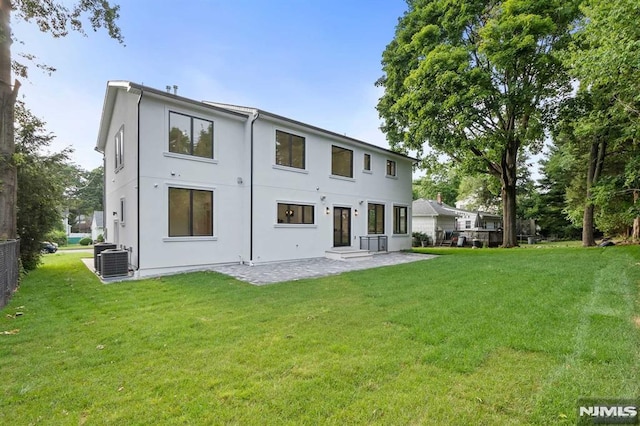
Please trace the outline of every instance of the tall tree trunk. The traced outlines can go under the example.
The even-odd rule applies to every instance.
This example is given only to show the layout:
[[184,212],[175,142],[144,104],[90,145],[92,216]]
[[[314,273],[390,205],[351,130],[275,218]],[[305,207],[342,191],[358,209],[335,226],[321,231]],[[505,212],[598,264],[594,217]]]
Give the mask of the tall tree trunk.
[[597,182],[603,166],[606,153],[606,141],[595,141],[591,146],[589,156],[589,164],[587,172],[585,204],[583,216],[582,243],[583,247],[595,246],[594,229],[594,206],[591,199],[591,189]]
[[503,156],[501,166],[501,193],[503,208],[503,240],[502,247],[508,248],[518,246],[517,237],[516,198],[516,188],[517,176],[516,172],[517,160],[517,154],[519,143],[516,141],[511,141],[508,145]]
[[17,176],[13,158],[15,151],[14,128],[14,108],[18,90],[20,85],[17,79],[12,87],[10,83],[11,79],[11,55],[10,50],[12,41],[11,34],[10,20],[11,4],[10,0],[0,0],[0,240],[17,238],[16,212]]
[[[636,216],[634,219],[633,223],[632,240],[636,241],[640,240],[640,216]],[[633,195],[634,207],[638,208],[640,201],[640,190],[635,190],[633,191]]]

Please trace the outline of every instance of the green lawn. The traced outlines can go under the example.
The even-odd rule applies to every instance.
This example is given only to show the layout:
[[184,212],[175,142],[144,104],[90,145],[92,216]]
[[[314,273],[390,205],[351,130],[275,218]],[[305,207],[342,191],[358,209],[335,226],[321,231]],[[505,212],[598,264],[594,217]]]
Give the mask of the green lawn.
[[0,424],[271,424],[575,424],[578,397],[640,397],[640,245],[602,249],[552,248],[438,250],[446,254],[437,259],[322,278],[255,287],[215,273],[194,273],[159,279],[103,285],[79,262],[80,253],[45,255],[45,264],[27,277],[0,319]]

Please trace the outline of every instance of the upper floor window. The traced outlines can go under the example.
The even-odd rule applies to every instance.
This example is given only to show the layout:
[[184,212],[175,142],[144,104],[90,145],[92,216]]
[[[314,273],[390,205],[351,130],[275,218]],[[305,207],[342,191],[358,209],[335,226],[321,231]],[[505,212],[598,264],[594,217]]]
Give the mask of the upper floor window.
[[331,174],[334,175],[347,177],[352,178],[353,176],[353,151],[351,150],[332,145],[332,159]]
[[396,176],[396,162],[392,160],[387,160],[386,165],[386,175],[389,176]]
[[213,236],[213,191],[187,189],[170,187],[169,190],[169,237],[198,236]]
[[213,159],[213,122],[183,114],[174,112],[169,112],[169,151],[175,153],[190,155]]
[[364,155],[364,159],[363,170],[367,171],[371,171],[371,155],[365,153]]
[[314,224],[314,205],[305,205],[282,203],[278,203],[277,223],[282,224]]
[[407,206],[394,206],[394,234],[407,234]]
[[384,234],[384,210],[385,206],[382,204],[376,204],[368,203],[368,234]]
[[122,126],[118,131],[115,136],[115,169],[116,171],[120,169],[124,166],[124,126]]
[[306,138],[278,130],[276,130],[276,164],[284,166],[297,168],[301,169],[305,169],[305,139]]

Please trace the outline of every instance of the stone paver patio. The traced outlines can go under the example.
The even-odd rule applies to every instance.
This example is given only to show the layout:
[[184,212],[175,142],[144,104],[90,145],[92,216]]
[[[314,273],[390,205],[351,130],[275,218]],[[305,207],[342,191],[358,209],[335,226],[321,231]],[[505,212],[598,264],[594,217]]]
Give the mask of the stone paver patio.
[[211,270],[228,275],[255,285],[262,285],[294,280],[326,276],[345,272],[399,264],[431,259],[437,256],[431,255],[414,253],[394,252],[390,253],[378,254],[366,259],[350,260],[335,260],[324,258],[317,258],[285,262],[262,264],[253,266],[245,265],[224,265],[211,268]]

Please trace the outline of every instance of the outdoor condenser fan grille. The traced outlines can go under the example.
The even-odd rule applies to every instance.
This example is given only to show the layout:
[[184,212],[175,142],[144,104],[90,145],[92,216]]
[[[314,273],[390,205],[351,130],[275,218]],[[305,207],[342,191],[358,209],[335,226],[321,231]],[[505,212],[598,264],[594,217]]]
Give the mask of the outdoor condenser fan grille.
[[128,275],[128,259],[129,253],[125,250],[105,250],[101,252],[101,274],[103,278],[122,276]]

